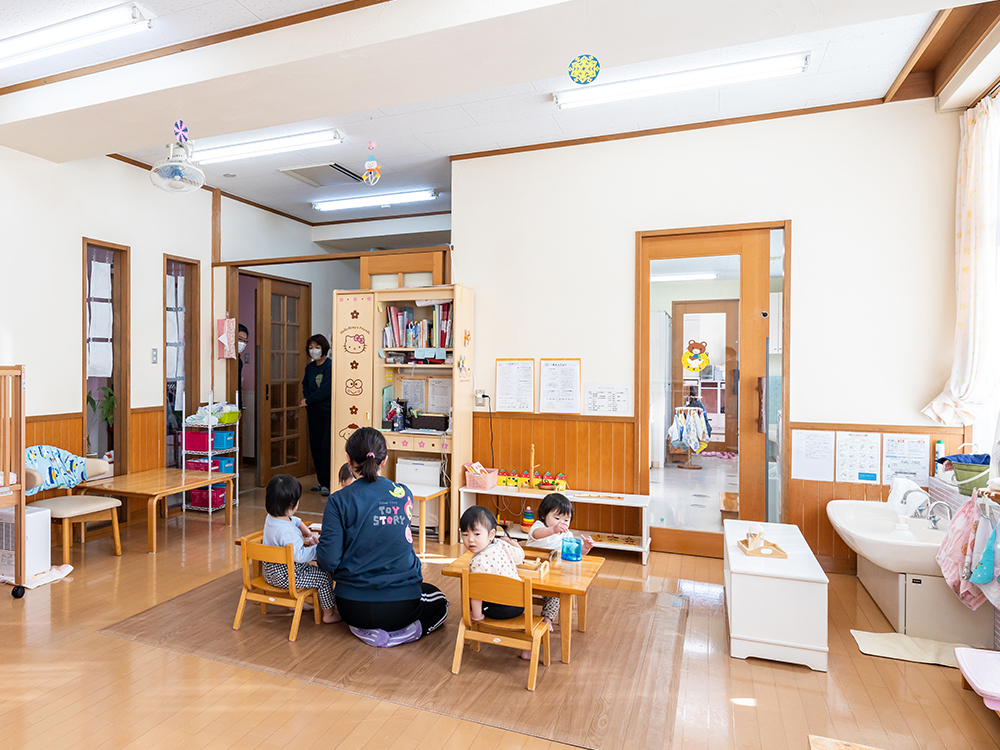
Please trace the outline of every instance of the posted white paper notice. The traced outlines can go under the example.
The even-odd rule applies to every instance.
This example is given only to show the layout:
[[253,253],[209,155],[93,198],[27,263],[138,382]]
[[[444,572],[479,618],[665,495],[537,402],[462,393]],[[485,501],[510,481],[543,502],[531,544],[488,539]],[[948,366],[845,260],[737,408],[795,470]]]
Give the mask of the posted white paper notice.
[[496,359],[496,403],[495,407],[497,411],[534,412],[534,359]]
[[579,359],[541,359],[539,411],[543,413],[558,413],[581,414],[581,363]]
[[831,431],[792,430],[791,479],[832,482],[835,477],[835,433]]
[[884,434],[883,439],[883,465],[884,469],[883,484],[890,484],[892,479],[897,476],[906,478],[923,487],[929,487],[930,441],[930,435],[894,434]]
[[428,378],[428,387],[427,412],[433,414],[449,414],[452,406],[452,380],[449,378]]
[[881,457],[881,433],[872,433],[837,431],[836,436],[836,482],[844,483],[879,484]]
[[422,379],[410,379],[404,378],[402,381],[402,393],[401,397],[407,401],[408,408],[412,410],[425,411],[425,381]]
[[585,388],[585,414],[592,415],[615,415],[632,416],[633,405],[631,395],[631,387],[626,385],[597,385],[587,384]]

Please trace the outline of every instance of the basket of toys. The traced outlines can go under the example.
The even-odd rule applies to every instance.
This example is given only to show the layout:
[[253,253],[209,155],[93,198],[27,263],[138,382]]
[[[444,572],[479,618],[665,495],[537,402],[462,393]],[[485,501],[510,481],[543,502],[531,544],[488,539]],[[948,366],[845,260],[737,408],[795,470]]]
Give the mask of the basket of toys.
[[466,488],[484,490],[493,488],[497,486],[498,474],[498,469],[494,469],[484,468],[479,462],[476,462],[465,465],[466,473]]

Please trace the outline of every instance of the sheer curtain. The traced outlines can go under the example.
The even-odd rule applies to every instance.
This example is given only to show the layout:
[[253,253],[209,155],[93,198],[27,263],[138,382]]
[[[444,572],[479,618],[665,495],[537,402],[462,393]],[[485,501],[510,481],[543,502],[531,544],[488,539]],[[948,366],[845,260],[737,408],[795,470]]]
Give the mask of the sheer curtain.
[[942,424],[973,424],[981,410],[994,397],[998,380],[998,360],[1000,323],[997,319],[1000,307],[997,303],[997,248],[998,180],[1000,169],[1000,112],[993,97],[986,97],[979,105],[965,112],[962,118],[956,201],[956,320],[954,361],[951,374],[943,390],[922,412]]

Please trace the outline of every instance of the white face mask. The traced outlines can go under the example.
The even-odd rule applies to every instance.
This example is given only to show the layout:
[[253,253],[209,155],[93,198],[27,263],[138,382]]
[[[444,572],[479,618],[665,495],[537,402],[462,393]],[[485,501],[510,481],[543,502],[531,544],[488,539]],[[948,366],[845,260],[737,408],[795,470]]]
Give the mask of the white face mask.
[[313,360],[317,360],[321,358],[322,354],[322,350],[318,348],[309,348],[309,355]]
[[238,343],[238,351],[241,355],[245,350],[248,342],[240,341]]

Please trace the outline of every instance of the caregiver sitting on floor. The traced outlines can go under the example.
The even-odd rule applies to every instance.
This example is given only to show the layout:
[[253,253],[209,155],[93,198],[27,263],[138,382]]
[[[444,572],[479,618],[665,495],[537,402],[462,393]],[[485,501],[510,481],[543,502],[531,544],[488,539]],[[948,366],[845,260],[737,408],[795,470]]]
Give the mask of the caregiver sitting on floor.
[[346,452],[357,481],[328,496],[316,558],[320,568],[330,572],[336,584],[335,593],[338,611],[356,636],[372,646],[389,647],[416,640],[440,627],[448,615],[448,600],[438,588],[422,581],[421,563],[414,551],[410,526],[413,499],[409,489],[379,476],[387,458],[386,442],[381,432],[365,426],[353,433],[347,441]]

